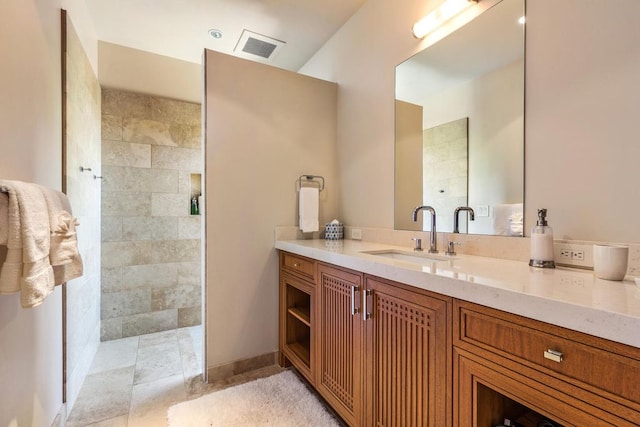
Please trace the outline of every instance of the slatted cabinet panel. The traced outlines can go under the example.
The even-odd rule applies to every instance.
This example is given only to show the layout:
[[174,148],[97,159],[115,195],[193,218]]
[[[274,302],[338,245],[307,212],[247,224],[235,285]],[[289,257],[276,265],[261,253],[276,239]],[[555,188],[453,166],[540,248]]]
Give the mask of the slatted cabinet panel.
[[318,344],[316,384],[317,389],[347,423],[354,426],[361,426],[362,415],[361,336],[362,325],[359,310],[360,300],[359,296],[363,280],[362,275],[323,264],[318,264],[317,286],[319,293],[319,313],[317,317],[318,337]]
[[370,316],[366,321],[366,365],[367,419],[364,425],[387,426],[449,426],[450,420],[447,398],[450,392],[447,364],[448,350],[447,304],[446,300],[411,292],[384,281],[367,276],[365,284],[366,300],[363,304]]

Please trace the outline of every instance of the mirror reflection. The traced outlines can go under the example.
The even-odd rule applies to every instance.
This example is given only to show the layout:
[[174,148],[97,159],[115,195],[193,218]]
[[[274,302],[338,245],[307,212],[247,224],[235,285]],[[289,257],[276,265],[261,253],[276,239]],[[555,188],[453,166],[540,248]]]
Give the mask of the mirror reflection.
[[459,211],[459,231],[467,233],[515,236],[523,236],[524,146],[524,25],[521,19],[524,14],[524,0],[503,0],[470,22],[396,67],[395,229],[430,231],[430,221],[412,221],[411,213],[417,205],[428,205],[435,208],[437,215],[437,231],[452,232],[456,207],[471,207],[475,213],[473,222],[469,211]]

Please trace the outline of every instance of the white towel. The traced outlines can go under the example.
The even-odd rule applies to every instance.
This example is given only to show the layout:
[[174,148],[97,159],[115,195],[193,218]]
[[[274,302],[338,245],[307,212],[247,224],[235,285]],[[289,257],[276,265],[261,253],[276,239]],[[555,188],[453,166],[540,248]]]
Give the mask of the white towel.
[[82,262],[78,252],[75,228],[77,221],[72,216],[68,200],[63,193],[34,184],[12,181],[0,180],[0,191],[9,201],[5,218],[7,222],[7,256],[0,268],[0,293],[10,293],[21,292],[21,304],[24,308],[38,306],[53,290],[55,285],[63,283],[82,274]]
[[52,291],[54,287],[54,273],[49,261],[50,239],[50,229],[47,205],[40,187],[34,184],[30,184],[17,181],[0,181],[0,188],[9,195],[7,257],[0,271],[0,293],[10,293],[21,291],[21,303],[23,307],[32,307],[41,303]]
[[493,207],[493,234],[498,235],[515,236],[522,235],[522,221],[523,203],[518,203],[516,204],[498,204]]
[[0,192],[0,245],[6,245],[8,241],[8,213],[9,199],[7,193]]
[[319,189],[314,187],[301,187],[299,193],[299,224],[302,232],[312,232],[319,231]]
[[40,187],[47,203],[50,226],[51,236],[49,259],[54,271],[54,283],[57,285],[64,283],[72,279],[79,277],[83,274],[83,265],[79,252],[75,227],[80,223],[71,215],[72,211],[68,198],[64,193],[50,188]]

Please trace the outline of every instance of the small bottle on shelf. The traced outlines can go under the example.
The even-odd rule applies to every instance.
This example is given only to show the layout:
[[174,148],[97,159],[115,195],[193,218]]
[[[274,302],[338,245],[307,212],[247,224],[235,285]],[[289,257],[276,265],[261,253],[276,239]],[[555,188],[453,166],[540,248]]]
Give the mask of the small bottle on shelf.
[[199,213],[198,198],[199,197],[195,196],[191,199],[191,209],[190,211],[191,215],[198,215]]

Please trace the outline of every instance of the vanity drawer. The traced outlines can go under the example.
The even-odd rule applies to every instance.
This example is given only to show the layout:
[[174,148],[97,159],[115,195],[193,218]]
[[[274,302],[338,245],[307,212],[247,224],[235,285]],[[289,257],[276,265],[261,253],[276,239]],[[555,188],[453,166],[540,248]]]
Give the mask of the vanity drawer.
[[280,252],[280,264],[282,269],[300,275],[309,279],[314,280],[315,266],[315,262],[313,260],[286,252]]
[[603,395],[614,400],[624,399],[636,410],[640,410],[640,349],[602,339],[542,322],[468,303],[456,301],[455,307],[456,319],[454,345],[481,354],[490,359],[506,358],[591,391],[605,391]]

